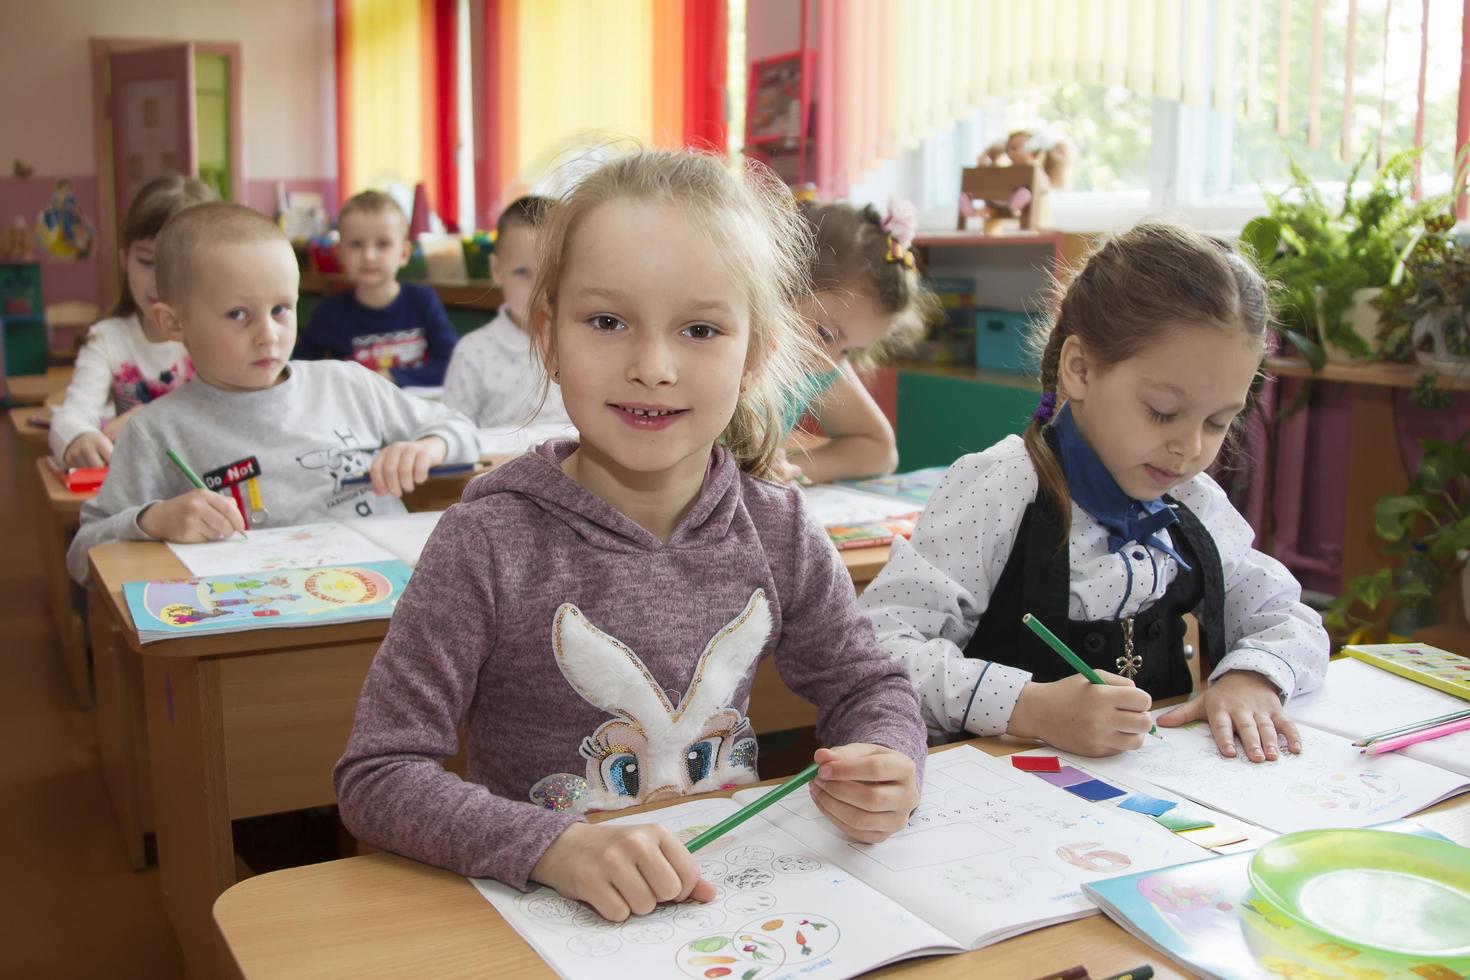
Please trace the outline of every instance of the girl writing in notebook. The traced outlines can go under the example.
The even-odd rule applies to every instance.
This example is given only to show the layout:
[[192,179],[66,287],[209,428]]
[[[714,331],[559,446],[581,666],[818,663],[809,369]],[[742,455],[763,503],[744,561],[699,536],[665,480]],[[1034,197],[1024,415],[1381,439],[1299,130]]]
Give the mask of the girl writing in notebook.
[[[649,151],[599,166],[558,203],[544,229],[539,271],[530,306],[533,339],[581,438],[547,443],[474,482],[433,533],[365,683],[352,736],[334,775],[343,821],[359,839],[433,864],[525,888],[539,881],[617,921],[665,901],[714,896],[684,846],[663,828],[587,825],[579,815],[756,781],[756,742],[745,713],[757,662],[769,650],[787,684],[819,706],[820,774],[812,792],[819,808],[851,839],[877,842],[902,827],[918,799],[917,776],[926,747],[916,697],[900,665],[885,655],[856,605],[847,573],[793,488],[767,482],[782,434],[779,409],[808,355],[793,301],[802,294],[805,237],[789,194],[753,174],[742,183],[717,159],[695,154]],[[467,736],[467,779],[443,769],[462,722]]]
[[829,440],[815,448],[783,450],[777,466],[780,477],[820,482],[887,475],[895,470],[899,459],[893,428],[861,380],[860,371],[910,347],[923,336],[926,318],[939,304],[918,276],[911,248],[917,217],[910,202],[894,201],[885,216],[870,206],[860,207],[841,202],[804,204],[801,208],[815,242],[810,264],[812,290],[798,306],[821,354],[783,410],[788,433],[810,411]]
[[[1257,271],[1223,242],[1172,226],[1146,223],[1098,248],[1066,289],[1056,319],[1039,338],[1042,398],[1025,433],[955,462],[919,520],[912,542],[895,541],[892,559],[860,598],[887,650],[907,663],[932,731],[1032,737],[1086,755],[1105,755],[1139,747],[1150,728],[1151,699],[1189,694],[1192,687],[1182,614],[1193,611],[1200,624],[1202,694],[1159,718],[1164,727],[1207,719],[1222,754],[1233,757],[1237,738],[1252,763],[1277,758],[1283,748],[1299,752],[1301,740],[1283,710],[1285,699],[1321,684],[1330,647],[1318,615],[1300,602],[1300,586],[1278,561],[1251,548],[1253,531],[1206,472],[1247,401],[1262,360],[1268,314],[1266,287]],[[1092,686],[1021,624],[1029,611],[1108,681]]]
[[98,467],[108,465],[116,439],[123,425],[143,406],[191,379],[195,370],[182,342],[169,336],[151,314],[158,298],[154,272],[155,240],[166,221],[184,208],[217,199],[212,189],[195,178],[172,175],[154,179],[143,186],[133,200],[123,221],[119,260],[122,270],[119,299],[108,317],[92,325],[79,352],[64,402],[53,411],[49,438],[52,455],[68,467]]

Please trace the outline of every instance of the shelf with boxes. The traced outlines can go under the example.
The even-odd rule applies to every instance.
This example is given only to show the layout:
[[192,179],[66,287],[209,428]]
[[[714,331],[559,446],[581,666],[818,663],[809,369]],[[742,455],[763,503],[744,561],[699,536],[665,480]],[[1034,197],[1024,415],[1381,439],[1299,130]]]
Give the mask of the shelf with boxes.
[[892,365],[897,374],[897,432],[901,469],[947,464],[965,453],[978,451],[1024,428],[1039,395],[1026,345],[1032,317],[1046,313],[1052,302],[1053,277],[1059,277],[1088,246],[1087,236],[1043,232],[995,235],[971,233],[934,233],[921,235],[914,241],[920,270],[941,299],[945,313],[911,359]]
[[3,377],[45,375],[47,368],[47,336],[40,264],[33,262],[0,262],[0,336],[0,356],[3,360]]

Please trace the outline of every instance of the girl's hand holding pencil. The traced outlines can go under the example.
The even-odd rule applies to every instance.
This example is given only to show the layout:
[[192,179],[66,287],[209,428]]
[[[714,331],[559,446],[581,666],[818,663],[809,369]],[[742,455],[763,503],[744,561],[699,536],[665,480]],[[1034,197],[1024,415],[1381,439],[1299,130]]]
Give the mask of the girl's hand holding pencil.
[[617,826],[577,823],[571,825],[549,846],[532,870],[530,878],[554,889],[562,896],[587,902],[604,918],[619,923],[632,914],[649,914],[658,903],[691,900],[707,902],[715,897],[715,887],[701,877],[696,859],[668,829],[656,824]]
[[818,749],[814,757],[820,768],[811,786],[811,795],[818,808],[850,839],[864,843],[878,843],[904,827],[919,801],[915,763],[907,756],[890,748],[869,743],[852,743],[844,746]]

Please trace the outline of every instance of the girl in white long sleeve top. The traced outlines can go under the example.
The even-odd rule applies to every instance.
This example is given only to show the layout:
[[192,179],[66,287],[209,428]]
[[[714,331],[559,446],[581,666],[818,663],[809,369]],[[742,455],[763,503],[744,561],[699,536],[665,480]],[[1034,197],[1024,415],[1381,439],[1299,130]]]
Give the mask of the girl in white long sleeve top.
[[[1244,408],[1263,353],[1266,299],[1260,276],[1225,244],[1165,225],[1143,225],[1102,246],[1067,289],[1055,325],[1048,329],[1041,361],[1042,401],[1026,433],[956,462],[920,520],[911,542],[896,542],[890,562],[860,598],[887,650],[907,663],[932,732],[1031,736],[1083,754],[1103,755],[1138,747],[1149,730],[1151,698],[1188,694],[1191,684],[1181,616],[1192,611],[1200,621],[1202,693],[1159,719],[1164,726],[1208,719],[1222,753],[1233,756],[1237,737],[1251,761],[1264,761],[1301,745],[1282,709],[1285,699],[1321,684],[1330,646],[1319,616],[1300,602],[1300,587],[1279,562],[1251,548],[1252,530],[1205,471],[1214,461],[1231,423]],[[1091,686],[1021,625],[1027,612],[1038,617],[1108,681]]]

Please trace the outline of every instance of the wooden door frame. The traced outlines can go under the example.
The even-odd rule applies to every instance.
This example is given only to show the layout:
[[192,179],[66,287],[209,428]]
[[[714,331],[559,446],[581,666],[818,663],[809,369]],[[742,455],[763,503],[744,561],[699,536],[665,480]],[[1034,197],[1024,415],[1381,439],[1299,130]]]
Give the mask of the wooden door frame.
[[176,38],[94,38],[90,39],[93,90],[94,158],[99,200],[96,228],[104,310],[111,307],[111,297],[118,295],[120,271],[116,259],[115,231],[119,217],[114,178],[111,115],[110,54],[182,44],[193,44],[196,54],[223,55],[227,59],[229,90],[229,156],[231,200],[245,200],[242,136],[243,132],[242,51],[239,42],[194,41]]

